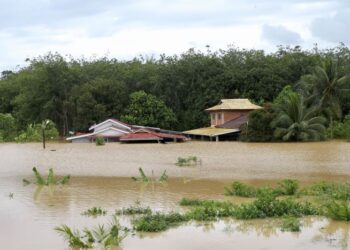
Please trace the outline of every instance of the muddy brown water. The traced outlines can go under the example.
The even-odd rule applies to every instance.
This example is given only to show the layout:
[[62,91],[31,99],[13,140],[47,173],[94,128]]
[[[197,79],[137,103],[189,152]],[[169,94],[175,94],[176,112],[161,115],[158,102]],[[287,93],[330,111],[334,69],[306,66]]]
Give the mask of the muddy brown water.
[[[234,202],[244,202],[248,199],[224,197],[223,188],[236,178],[254,185],[271,185],[278,180],[286,177],[299,179],[304,184],[320,180],[343,182],[349,180],[350,143],[338,141],[331,142],[291,144],[250,144],[234,142],[214,143],[190,142],[190,143],[161,145],[155,144],[110,144],[103,147],[97,147],[91,144],[49,144],[47,150],[43,151],[40,144],[0,144],[0,249],[68,249],[67,244],[52,228],[63,224],[82,229],[87,226],[91,227],[107,221],[114,210],[131,205],[138,201],[143,205],[158,211],[184,211],[178,204],[182,197],[217,199],[223,200],[228,199]],[[245,249],[349,249],[350,224],[345,222],[335,222],[323,218],[307,217],[302,220],[302,231],[298,233],[280,232],[277,220],[260,220],[246,221],[222,220],[211,223],[190,222],[161,233],[145,233],[128,236],[122,243],[121,249]],[[39,189],[35,185],[22,186],[22,178],[32,179],[31,168],[35,165],[44,173],[51,166],[59,175],[72,174],[71,183],[66,186],[58,186],[53,190],[46,187]],[[160,175],[165,168],[171,177],[167,184],[148,184],[136,183],[129,178],[138,174],[137,170],[141,165],[147,174],[153,171],[155,176]],[[179,168],[174,165],[178,156],[197,155],[202,161],[202,165],[192,168]],[[82,216],[81,212],[93,206],[99,206],[108,210],[108,216],[93,218]],[[120,218],[122,224],[129,225],[129,218]]]

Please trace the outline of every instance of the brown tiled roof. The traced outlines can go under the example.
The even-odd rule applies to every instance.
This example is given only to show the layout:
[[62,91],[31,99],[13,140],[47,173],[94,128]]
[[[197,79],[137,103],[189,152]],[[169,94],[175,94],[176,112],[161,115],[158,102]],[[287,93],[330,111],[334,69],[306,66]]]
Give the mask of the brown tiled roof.
[[226,110],[253,110],[263,108],[259,106],[252,103],[247,99],[222,99],[220,103],[219,104],[205,110],[207,111]]

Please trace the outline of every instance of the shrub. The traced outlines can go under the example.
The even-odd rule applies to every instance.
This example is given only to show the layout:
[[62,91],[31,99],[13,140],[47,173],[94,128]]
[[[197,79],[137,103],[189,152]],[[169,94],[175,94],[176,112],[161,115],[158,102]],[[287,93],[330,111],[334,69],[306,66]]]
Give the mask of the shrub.
[[82,215],[89,216],[98,217],[96,216],[106,215],[107,213],[107,211],[102,209],[103,208],[97,207],[93,207],[83,212],[82,211]]
[[327,134],[330,138],[333,132],[333,138],[344,139],[350,139],[350,115],[346,115],[343,121],[344,122],[334,122],[333,126],[327,129]]
[[137,219],[136,219],[132,222],[135,230],[137,231],[152,232],[156,232],[163,231],[171,227],[176,226],[180,223],[183,222],[188,221],[188,218],[184,215],[178,213],[170,212],[172,213],[164,214],[160,213],[152,214],[147,214]]
[[299,220],[297,218],[293,217],[287,217],[282,220],[281,230],[284,232],[300,232],[301,228],[301,224]]
[[174,164],[180,167],[189,166],[195,166],[201,161],[195,156],[187,156],[189,157],[181,158],[183,157],[178,157],[177,162]]
[[127,215],[144,214],[151,214],[152,212],[152,210],[148,207],[135,206],[131,206],[127,208],[123,208],[118,210],[117,209],[115,213],[118,215]]
[[[38,142],[42,141],[42,126],[41,124],[37,124],[33,123],[35,124],[29,124],[26,129],[26,130],[21,132],[15,139],[16,142]],[[55,139],[57,138],[59,134],[57,129],[55,125],[52,121],[48,120],[47,126],[45,129],[45,134],[47,139]]]
[[335,183],[319,182],[303,189],[301,193],[305,195],[318,196],[328,196],[331,198],[339,200],[350,200],[350,183]]
[[294,195],[297,193],[299,186],[299,185],[298,181],[289,179],[285,179],[278,183],[278,188],[275,190],[278,192],[282,195]]
[[325,215],[335,220],[348,221],[350,221],[350,206],[349,202],[345,201],[331,201],[325,205]]
[[257,192],[257,190],[253,187],[247,185],[237,181],[236,181],[232,183],[230,187],[225,187],[225,195],[235,196],[248,197],[255,197]]
[[101,146],[105,145],[105,141],[103,137],[96,137],[96,141],[94,142],[96,142],[96,146]]

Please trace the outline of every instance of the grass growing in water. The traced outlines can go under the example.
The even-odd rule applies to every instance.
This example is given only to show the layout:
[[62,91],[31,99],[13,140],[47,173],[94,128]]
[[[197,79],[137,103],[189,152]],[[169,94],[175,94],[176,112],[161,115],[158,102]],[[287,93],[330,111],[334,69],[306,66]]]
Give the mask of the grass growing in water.
[[136,200],[135,205],[125,208],[120,209],[115,211],[115,214],[120,215],[130,215],[147,214],[151,214],[152,212],[152,210],[148,207],[142,207],[139,201],[137,201]]
[[300,193],[304,195],[317,196],[326,196],[334,199],[341,200],[350,200],[350,183],[334,183],[320,182],[312,185],[303,189]]
[[160,213],[150,214],[145,215],[137,219],[136,219],[132,222],[135,230],[137,231],[148,232],[158,232],[163,231],[171,227],[173,227],[179,225],[180,223],[188,221],[188,217],[179,213],[171,212],[172,213],[164,214]]
[[177,162],[174,164],[180,167],[189,166],[197,166],[201,161],[195,156],[190,156],[183,158],[184,157],[179,157],[177,158]]
[[350,203],[347,201],[333,201],[335,200],[332,201],[325,204],[325,215],[335,220],[346,221],[350,221]]
[[105,215],[107,214],[107,211],[102,209],[103,208],[97,207],[93,207],[83,212],[82,215],[95,217]]
[[[64,185],[68,183],[70,179],[70,175],[65,176],[60,179],[56,180],[55,180],[54,176],[54,172],[52,168],[49,169],[49,173],[46,179],[42,177],[42,176],[36,168],[37,167],[33,167],[32,171],[33,171],[35,178],[35,182],[33,182],[34,184],[41,185],[49,186],[50,185],[59,184]],[[26,179],[22,179],[24,185],[32,184],[31,183],[29,180]]]
[[301,230],[301,224],[299,220],[297,218],[293,217],[287,217],[283,219],[281,227],[281,231],[286,232],[300,232]]
[[87,228],[81,231],[71,229],[68,225],[64,225],[54,228],[68,243],[70,247],[75,248],[91,248],[99,246],[103,246],[105,248],[112,246],[118,246],[127,235],[129,231],[129,229],[120,226],[119,222],[115,216],[113,216],[111,221],[106,225],[100,225],[95,228],[91,230]]
[[132,177],[131,176],[132,180],[142,182],[166,182],[168,179],[168,174],[167,176],[166,171],[165,169],[161,176],[157,179],[153,177],[153,171],[152,173],[152,177],[148,177],[144,172],[142,168],[139,168],[140,177]]

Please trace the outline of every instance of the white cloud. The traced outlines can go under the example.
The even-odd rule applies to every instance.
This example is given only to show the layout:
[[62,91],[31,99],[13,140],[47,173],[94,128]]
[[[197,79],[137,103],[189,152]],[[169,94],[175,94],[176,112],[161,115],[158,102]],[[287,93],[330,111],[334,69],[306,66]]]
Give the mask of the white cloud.
[[98,1],[88,0],[33,0],[5,1],[1,2],[0,17],[0,71],[17,65],[23,62],[25,58],[41,55],[49,51],[88,57],[92,55],[102,56],[108,53],[112,56],[122,59],[130,59],[140,54],[157,55],[161,53],[171,54],[184,52],[191,47],[202,49],[208,44],[214,49],[225,49],[228,45],[233,44],[242,48],[253,48],[271,51],[280,43],[297,43],[305,47],[310,47],[316,42],[321,46],[331,46],[341,41],[350,43],[350,38],[345,28],[350,24],[349,2],[345,0],[288,0],[284,1],[274,0],[220,0],[216,1],[202,0],[176,0],[172,1],[158,0],[102,0]]

